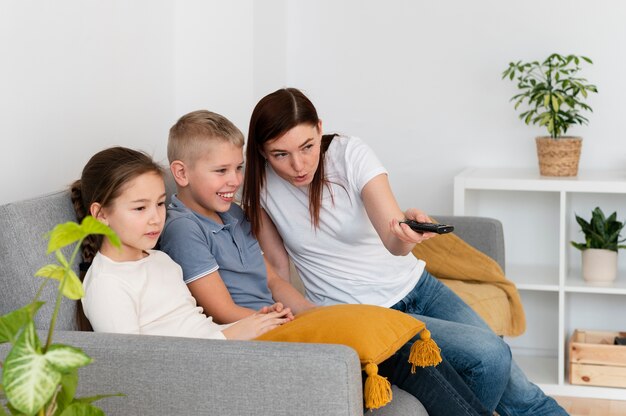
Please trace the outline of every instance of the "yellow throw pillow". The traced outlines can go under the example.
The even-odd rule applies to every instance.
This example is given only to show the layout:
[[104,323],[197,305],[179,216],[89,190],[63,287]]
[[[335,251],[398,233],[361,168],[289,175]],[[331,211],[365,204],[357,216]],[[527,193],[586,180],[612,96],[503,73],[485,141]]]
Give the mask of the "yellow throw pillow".
[[393,355],[396,351],[421,331],[420,339],[412,345],[409,361],[414,373],[416,365],[421,367],[438,364],[441,360],[440,351],[422,322],[411,316],[402,312],[380,306],[343,304],[315,308],[297,315],[294,320],[255,339],[262,341],[320,343],[325,344],[341,344],[351,347],[358,353],[363,370],[367,372],[364,395],[366,408],[372,409],[383,406],[391,400],[391,386],[387,379],[377,374],[378,370],[377,365]]

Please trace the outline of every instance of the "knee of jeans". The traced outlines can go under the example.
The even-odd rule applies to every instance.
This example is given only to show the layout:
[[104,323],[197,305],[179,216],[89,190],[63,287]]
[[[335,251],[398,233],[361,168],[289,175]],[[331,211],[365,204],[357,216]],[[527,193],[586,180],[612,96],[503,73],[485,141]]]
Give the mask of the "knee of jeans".
[[485,349],[485,353],[489,358],[489,364],[492,368],[492,374],[500,376],[504,379],[509,379],[511,370],[512,354],[510,348],[504,340],[496,336],[487,345]]
[[503,339],[492,333],[485,333],[475,341],[480,343],[479,348],[480,354],[477,358],[473,371],[477,371],[482,374],[487,374],[491,377],[504,380],[508,379],[511,369],[512,356],[510,348]]

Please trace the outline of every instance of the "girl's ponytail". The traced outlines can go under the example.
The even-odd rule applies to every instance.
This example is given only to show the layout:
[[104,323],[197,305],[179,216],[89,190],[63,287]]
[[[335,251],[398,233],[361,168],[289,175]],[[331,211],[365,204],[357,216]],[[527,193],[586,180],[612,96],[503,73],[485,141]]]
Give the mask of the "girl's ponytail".
[[[83,280],[84,276],[101,245],[102,241],[102,236],[98,235],[91,235],[83,240],[81,253],[82,257],[82,261],[80,265],[80,279]],[[89,214],[83,197],[81,180],[77,180],[72,184],[70,189],[71,193],[71,198],[76,215],[77,221],[80,222]]]
[[[87,210],[83,201],[81,185],[81,180],[77,180],[71,185],[70,189],[71,199],[78,223],[80,223],[87,215]],[[81,251],[81,261],[79,267],[79,277],[82,282],[97,250],[97,247],[94,253],[93,245],[87,241],[92,235],[83,240]],[[76,318],[79,330],[84,331],[94,331],[84,312],[81,301],[77,301]]]

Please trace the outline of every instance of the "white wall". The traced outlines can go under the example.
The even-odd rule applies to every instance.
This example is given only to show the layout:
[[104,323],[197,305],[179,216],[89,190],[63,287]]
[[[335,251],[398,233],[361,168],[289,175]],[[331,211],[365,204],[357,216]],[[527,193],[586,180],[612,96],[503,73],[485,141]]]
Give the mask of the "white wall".
[[[183,113],[203,107],[223,113],[246,132],[249,113],[259,97],[286,85],[300,87],[313,98],[327,130],[359,135],[373,146],[387,167],[401,206],[421,206],[429,212],[452,212],[452,177],[466,166],[536,166],[533,137],[543,131],[522,124],[508,99],[516,92],[512,84],[499,78],[510,60],[542,59],[552,52],[586,54],[596,62],[584,73],[601,91],[589,101],[594,109],[589,127],[574,127],[571,132],[585,137],[581,168],[624,168],[626,144],[622,139],[620,98],[626,94],[626,80],[620,75],[626,65],[626,49],[618,47],[626,40],[626,3],[615,1],[568,0],[509,2],[490,0],[433,2],[401,0],[380,1],[368,0],[240,0],[227,2],[192,0],[125,1],[65,0],[56,2],[3,0],[0,12],[0,105],[1,149],[0,204],[64,187],[77,176],[89,155],[113,143],[145,149],[163,161],[168,127]],[[61,162],[50,161],[54,154],[67,154]]]
[[104,2],[94,0],[34,1],[16,1],[2,1],[0,16],[0,47],[2,63],[0,67],[0,167],[0,203],[11,201],[61,189],[79,176],[83,165],[94,152],[115,144],[144,149],[159,159],[164,156],[163,133],[174,116],[173,72],[174,68],[173,31],[173,4],[169,2],[111,0]]
[[[223,1],[189,0],[177,0],[176,5],[175,55],[174,60],[176,71],[175,79],[176,117],[169,124],[168,128],[183,114],[200,109],[207,109],[224,115],[244,131],[251,111],[252,100],[254,59],[253,38],[253,0]],[[168,131],[163,131],[162,140],[166,145]]]
[[88,158],[99,150],[114,145],[143,149],[160,161],[166,162],[166,144],[169,127],[184,113],[201,108],[221,112],[243,128],[253,105],[253,13],[252,0],[234,2],[170,0],[107,1],[65,0],[59,2],[3,0],[0,6],[0,47],[2,63],[0,67],[0,162],[3,173],[0,177],[0,204],[62,189],[78,177]]
[[588,101],[594,109],[589,126],[571,128],[570,133],[584,137],[581,169],[626,168],[626,147],[621,126],[624,109],[620,99],[626,95],[626,78],[622,76],[626,63],[626,49],[617,46],[626,42],[626,3],[615,1],[566,0],[517,2],[492,0],[431,2],[403,0],[377,1],[347,0],[320,0],[315,2],[295,1],[288,4],[288,83],[306,90],[317,106],[326,128],[360,136],[373,146],[390,172],[391,181],[401,205],[423,207],[429,212],[452,213],[452,177],[466,166],[503,166],[536,167],[534,136],[544,134],[540,128],[527,126],[520,121],[509,100],[516,92],[513,83],[501,79],[501,73],[512,60],[540,60],[553,52],[583,54],[592,58],[595,64],[585,69],[584,75],[598,86],[600,93]]

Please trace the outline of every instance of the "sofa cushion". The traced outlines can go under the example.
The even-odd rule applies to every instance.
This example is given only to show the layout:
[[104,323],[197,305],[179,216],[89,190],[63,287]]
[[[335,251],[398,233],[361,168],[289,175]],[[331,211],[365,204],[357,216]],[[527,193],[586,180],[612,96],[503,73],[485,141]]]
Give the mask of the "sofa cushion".
[[441,360],[439,349],[431,338],[424,323],[407,314],[388,308],[370,305],[357,305],[343,304],[318,307],[299,314],[294,320],[262,335],[255,340],[264,341],[302,342],[346,345],[356,350],[364,370],[367,374],[364,397],[367,408],[376,408],[384,405],[391,400],[391,387],[388,381],[377,374],[377,365],[390,357],[401,347],[421,331],[421,340],[416,341],[411,349],[410,360],[412,364],[421,366],[438,364]]
[[497,286],[483,283],[471,283],[458,280],[444,279],[438,279],[447,286],[476,312],[477,312],[496,334],[502,335],[508,332],[512,318],[511,311],[508,298],[505,292]]
[[[34,277],[34,273],[42,266],[55,262],[54,255],[46,256],[47,243],[46,234],[53,229],[56,224],[72,220],[76,221],[68,190],[0,206],[0,229],[2,233],[0,240],[0,291],[2,298],[0,305],[0,316],[31,302],[42,283],[47,282],[40,299],[46,302],[35,318],[36,327],[42,329],[48,327],[56,296],[56,282]],[[57,320],[57,329],[75,329],[75,315],[76,303],[64,298]],[[68,259],[71,253],[66,249],[62,250]]]
[[[473,247],[457,236],[452,233],[435,237],[416,245],[412,251],[415,256],[425,261],[428,272],[440,279],[454,280],[472,284],[467,286],[461,286],[467,291],[466,298],[469,294],[469,289],[476,291],[477,295],[471,300],[473,309],[480,315],[485,318],[487,322],[498,335],[517,336],[525,331],[525,316],[520,296],[513,282],[507,279],[498,263],[488,256]],[[495,303],[490,303],[495,294],[500,292],[504,292],[507,302],[506,308],[493,310]],[[497,317],[498,322],[490,322],[490,317]],[[500,319],[508,314],[508,320]],[[491,287],[494,287],[500,291],[494,291]],[[490,301],[482,304],[482,300]]]

